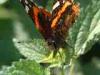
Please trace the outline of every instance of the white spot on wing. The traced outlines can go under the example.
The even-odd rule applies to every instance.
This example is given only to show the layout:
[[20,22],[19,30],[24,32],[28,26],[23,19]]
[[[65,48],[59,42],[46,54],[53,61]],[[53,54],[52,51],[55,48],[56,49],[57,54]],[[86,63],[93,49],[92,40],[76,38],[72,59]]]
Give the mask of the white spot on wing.
[[58,1],[54,4],[53,9],[53,10],[60,5],[59,1]]
[[28,6],[27,6],[25,6],[25,9],[28,14],[29,8]]
[[[54,4],[53,9],[53,10],[59,6],[60,5],[60,1],[58,1]],[[64,0],[63,0],[62,4],[63,3],[66,1]]]
[[29,1],[25,0],[25,3],[28,4],[28,2]]

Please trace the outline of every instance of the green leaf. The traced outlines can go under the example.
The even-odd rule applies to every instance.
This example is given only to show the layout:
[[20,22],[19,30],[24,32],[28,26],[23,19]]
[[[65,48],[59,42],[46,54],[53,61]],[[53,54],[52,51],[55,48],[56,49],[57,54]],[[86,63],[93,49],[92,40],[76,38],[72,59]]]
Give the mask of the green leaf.
[[25,42],[18,43],[20,42],[16,40],[18,39],[15,39],[13,40],[14,44],[21,54],[25,56],[27,59],[34,60],[38,62],[39,62],[45,58],[48,53],[49,49],[45,47],[47,46],[45,42],[43,41],[45,40],[39,39],[33,39],[33,41]]
[[0,72],[0,75],[45,75],[44,69],[38,64],[34,61],[26,60],[21,60],[17,62],[15,62],[11,65],[13,66],[8,67],[4,67]]
[[[99,4],[100,6],[100,1],[96,0],[94,0],[96,1],[92,0],[88,2],[86,6],[81,6],[82,4],[81,0],[80,3],[81,8],[79,17],[77,21],[70,30],[69,32],[69,36],[70,40],[71,43],[74,48],[75,52],[75,55],[78,56],[85,53],[89,50],[90,50],[93,45],[98,41],[100,40],[100,24],[99,26],[100,22],[100,8]],[[85,0],[84,2],[86,2]]]

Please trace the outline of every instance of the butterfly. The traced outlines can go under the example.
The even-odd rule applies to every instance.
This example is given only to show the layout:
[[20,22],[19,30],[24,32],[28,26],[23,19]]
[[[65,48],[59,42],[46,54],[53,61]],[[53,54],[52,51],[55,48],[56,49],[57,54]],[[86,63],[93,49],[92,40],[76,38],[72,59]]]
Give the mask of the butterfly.
[[22,0],[20,1],[25,8],[28,14],[31,18],[35,24],[36,27],[40,32],[44,38],[45,40],[48,44],[48,46],[52,47],[53,49],[58,50],[59,48],[63,48],[65,46],[66,42],[65,39],[66,41],[67,34],[70,27],[72,26],[79,14],[80,9],[78,4],[73,2],[72,0],[57,0],[57,1],[54,5],[51,13],[46,10],[45,8],[41,8],[39,7],[33,2],[29,0]]

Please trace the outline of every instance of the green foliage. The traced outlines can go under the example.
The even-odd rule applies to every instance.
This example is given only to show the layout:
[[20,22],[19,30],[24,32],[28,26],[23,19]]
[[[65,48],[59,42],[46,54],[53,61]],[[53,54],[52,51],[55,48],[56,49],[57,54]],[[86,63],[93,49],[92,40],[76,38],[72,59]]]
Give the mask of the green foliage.
[[[65,72],[65,74],[74,75],[78,75],[80,72],[80,75],[92,75],[96,72],[97,72],[96,75],[98,75],[100,74],[99,69],[100,71],[100,67],[98,67],[99,63],[100,63],[99,59],[95,59],[94,57],[92,61],[84,66],[78,61],[78,58],[81,58],[81,55],[85,55],[87,52],[91,51],[92,47],[98,42],[100,43],[100,1],[98,0],[75,0],[76,3],[77,1],[80,5],[80,14],[78,18],[74,24],[70,29],[68,33],[68,38],[67,36],[66,40],[69,46],[65,46],[67,47],[64,49],[60,48],[58,53],[54,56],[52,51],[48,46],[39,32],[35,27],[34,23],[33,22],[25,12],[24,8],[23,7],[18,0],[4,0],[6,1],[1,0],[0,4],[0,66],[3,67],[0,72],[0,75],[52,75],[50,74],[54,73],[54,75],[64,75]],[[39,6],[41,6],[51,12],[52,10],[53,2],[54,4],[55,0],[32,0]],[[21,60],[22,58],[23,55],[26,59]],[[98,49],[95,49],[98,54],[98,51],[100,48]],[[9,64],[9,66],[4,67],[4,65],[6,65]],[[41,66],[40,63],[44,64],[44,66]],[[90,73],[89,71],[91,70],[92,72]],[[92,68],[95,67],[95,70]],[[93,74],[91,73],[94,72]]]
[[38,64],[34,61],[26,60],[21,60],[17,62],[15,62],[11,65],[13,66],[7,67],[3,67],[2,72],[1,70],[0,75],[44,75],[44,69]]
[[[69,34],[70,39],[72,40],[75,51],[75,55],[78,56],[85,53],[89,50],[90,50],[93,45],[98,41],[100,40],[100,29],[99,31],[100,25],[99,26],[100,22],[100,16],[99,18],[100,14],[100,8],[99,4],[100,6],[100,1],[96,0],[95,1],[91,0],[87,5],[88,6],[82,7],[81,7],[80,14],[80,15],[77,21],[73,26],[70,31]],[[81,6],[81,2],[80,5]]]

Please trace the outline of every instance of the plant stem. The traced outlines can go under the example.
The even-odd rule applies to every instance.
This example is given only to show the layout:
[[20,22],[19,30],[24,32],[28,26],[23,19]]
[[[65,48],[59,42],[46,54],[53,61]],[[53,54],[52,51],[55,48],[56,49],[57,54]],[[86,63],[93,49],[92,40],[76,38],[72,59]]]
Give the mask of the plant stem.
[[75,63],[75,59],[72,59],[71,63],[70,72],[69,70],[69,75],[74,75],[74,71]]
[[61,75],[64,75],[64,68],[62,64],[61,71]]

